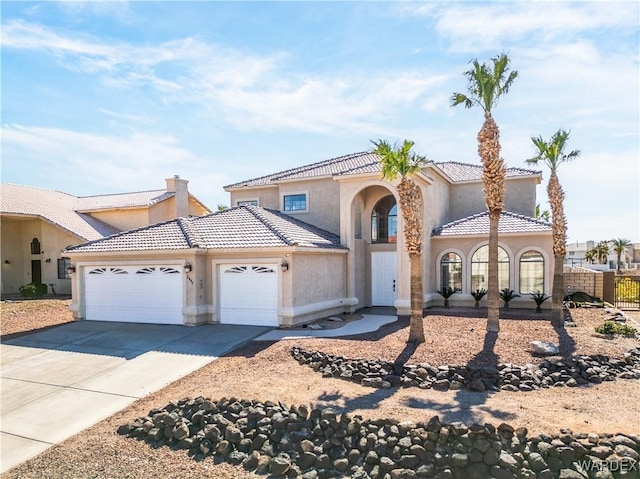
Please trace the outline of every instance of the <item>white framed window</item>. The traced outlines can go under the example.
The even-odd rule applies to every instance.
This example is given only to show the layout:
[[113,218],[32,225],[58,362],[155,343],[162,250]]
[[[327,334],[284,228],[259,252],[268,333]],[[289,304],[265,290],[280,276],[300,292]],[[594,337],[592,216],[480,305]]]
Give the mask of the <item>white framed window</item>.
[[545,264],[543,255],[539,252],[534,250],[528,250],[521,255],[520,260],[520,276],[519,285],[521,294],[530,294],[537,291],[544,292],[545,284],[544,269],[545,271]]
[[282,196],[282,211],[289,213],[305,213],[309,211],[308,198],[307,192],[298,192],[294,193],[286,194]]
[[236,206],[240,207],[243,206],[259,206],[258,201],[257,199],[250,199],[248,200],[239,200],[236,202]]
[[[471,292],[480,289],[488,289],[488,245],[484,245],[476,250],[471,259]],[[498,276],[499,290],[509,288],[509,282],[510,270],[509,257],[506,251],[500,245],[498,248]]]

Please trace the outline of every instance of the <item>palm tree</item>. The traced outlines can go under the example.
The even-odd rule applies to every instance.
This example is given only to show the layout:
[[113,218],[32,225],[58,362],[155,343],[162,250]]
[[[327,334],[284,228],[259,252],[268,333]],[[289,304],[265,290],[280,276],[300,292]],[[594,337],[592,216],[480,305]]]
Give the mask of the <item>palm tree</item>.
[[586,251],[584,257],[590,264],[594,264],[594,263],[597,259],[598,255],[597,250],[593,248]]
[[627,250],[625,249],[633,243],[625,238],[616,238],[618,239],[611,240],[611,244],[613,251],[617,256],[617,268],[616,272],[621,275],[621,258],[622,254]]
[[552,291],[552,308],[551,321],[554,327],[560,327],[564,325],[563,308],[562,304],[564,287],[563,283],[564,279],[563,263],[566,252],[566,219],[564,213],[564,193],[557,175],[557,170],[560,165],[581,155],[578,149],[565,154],[564,150],[570,133],[560,128],[551,138],[550,141],[546,141],[540,136],[530,138],[537,150],[536,156],[527,160],[527,164],[537,164],[541,162],[545,163],[550,170],[550,176],[547,186],[548,199],[551,207],[554,265],[554,271]]
[[542,210],[540,204],[538,203],[535,208],[535,219],[540,220],[548,222],[550,221],[550,214],[549,210]]
[[423,320],[422,251],[423,228],[422,223],[422,199],[420,189],[411,178],[413,174],[417,173],[426,162],[426,158],[411,151],[414,142],[406,139],[401,146],[396,145],[392,146],[384,140],[372,141],[374,147],[373,152],[379,155],[382,168],[382,177],[390,181],[395,180],[399,175],[401,178],[397,190],[401,212],[404,223],[404,231],[405,245],[410,259],[410,302],[411,306],[410,329],[408,342],[414,344],[425,343]]
[[501,96],[507,93],[518,74],[516,70],[509,73],[509,57],[503,52],[501,55],[491,58],[491,64],[487,63],[480,64],[477,59],[472,60],[473,68],[463,73],[468,79],[468,94],[454,93],[451,98],[451,106],[462,104],[467,108],[480,105],[484,112],[484,123],[478,134],[478,153],[483,163],[483,176],[484,194],[490,221],[488,253],[487,331],[499,332],[499,300],[498,267],[498,233],[499,219],[503,209],[505,190],[505,166],[500,154],[499,129],[493,118],[491,113]]
[[597,258],[600,264],[606,264],[608,256],[610,252],[610,244],[606,241],[601,241],[596,244],[595,248]]

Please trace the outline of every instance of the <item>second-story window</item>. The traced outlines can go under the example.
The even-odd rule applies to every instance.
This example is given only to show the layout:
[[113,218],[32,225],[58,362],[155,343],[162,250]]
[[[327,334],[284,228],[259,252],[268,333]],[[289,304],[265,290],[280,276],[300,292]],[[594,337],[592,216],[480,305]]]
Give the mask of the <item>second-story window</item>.
[[307,210],[307,194],[293,194],[291,195],[284,195],[283,200],[283,210],[286,212],[301,212]]
[[31,244],[31,253],[32,255],[36,255],[41,254],[41,247],[40,242],[37,238],[33,238]]
[[372,243],[397,243],[397,205],[393,195],[389,195],[379,200],[374,209],[371,218],[371,237]]

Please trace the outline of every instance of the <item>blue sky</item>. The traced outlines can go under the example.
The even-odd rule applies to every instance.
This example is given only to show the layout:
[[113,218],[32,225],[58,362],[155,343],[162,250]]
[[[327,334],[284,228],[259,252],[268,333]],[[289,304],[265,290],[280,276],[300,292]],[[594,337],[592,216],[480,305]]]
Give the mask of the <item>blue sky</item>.
[[[434,161],[457,161],[478,164],[476,136],[483,120],[481,110],[449,107],[452,92],[466,92],[464,73],[473,57],[485,61],[505,50],[520,76],[493,112],[501,131],[502,154],[508,166],[526,167],[524,161],[535,154],[530,136],[549,138],[559,127],[571,130],[568,148],[582,150],[581,158],[562,166],[558,174],[565,191],[569,242],[623,237],[640,242],[639,3],[635,2],[331,2],[2,2],[2,181],[60,190],[76,196],[164,188],[164,179],[177,173],[190,181],[190,190],[211,208],[230,203],[223,185],[309,163],[368,149],[372,139],[415,140],[417,151]],[[548,172],[543,169],[543,185],[537,189],[539,201],[545,209]]]

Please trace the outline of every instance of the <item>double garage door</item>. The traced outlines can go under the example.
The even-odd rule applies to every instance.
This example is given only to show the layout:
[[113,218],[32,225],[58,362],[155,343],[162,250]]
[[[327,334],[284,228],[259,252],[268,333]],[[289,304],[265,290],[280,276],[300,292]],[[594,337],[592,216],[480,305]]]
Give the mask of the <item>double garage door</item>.
[[87,320],[174,324],[183,324],[183,295],[184,285],[182,268],[174,265],[146,265],[109,266],[91,267],[84,268],[85,303],[86,307],[85,316]]
[[[174,265],[114,265],[84,268],[85,319],[89,320],[171,324],[183,324],[184,287],[185,281],[182,267]],[[219,267],[218,283],[219,287],[219,322],[227,324],[278,326],[278,285],[277,264],[226,264]]]

